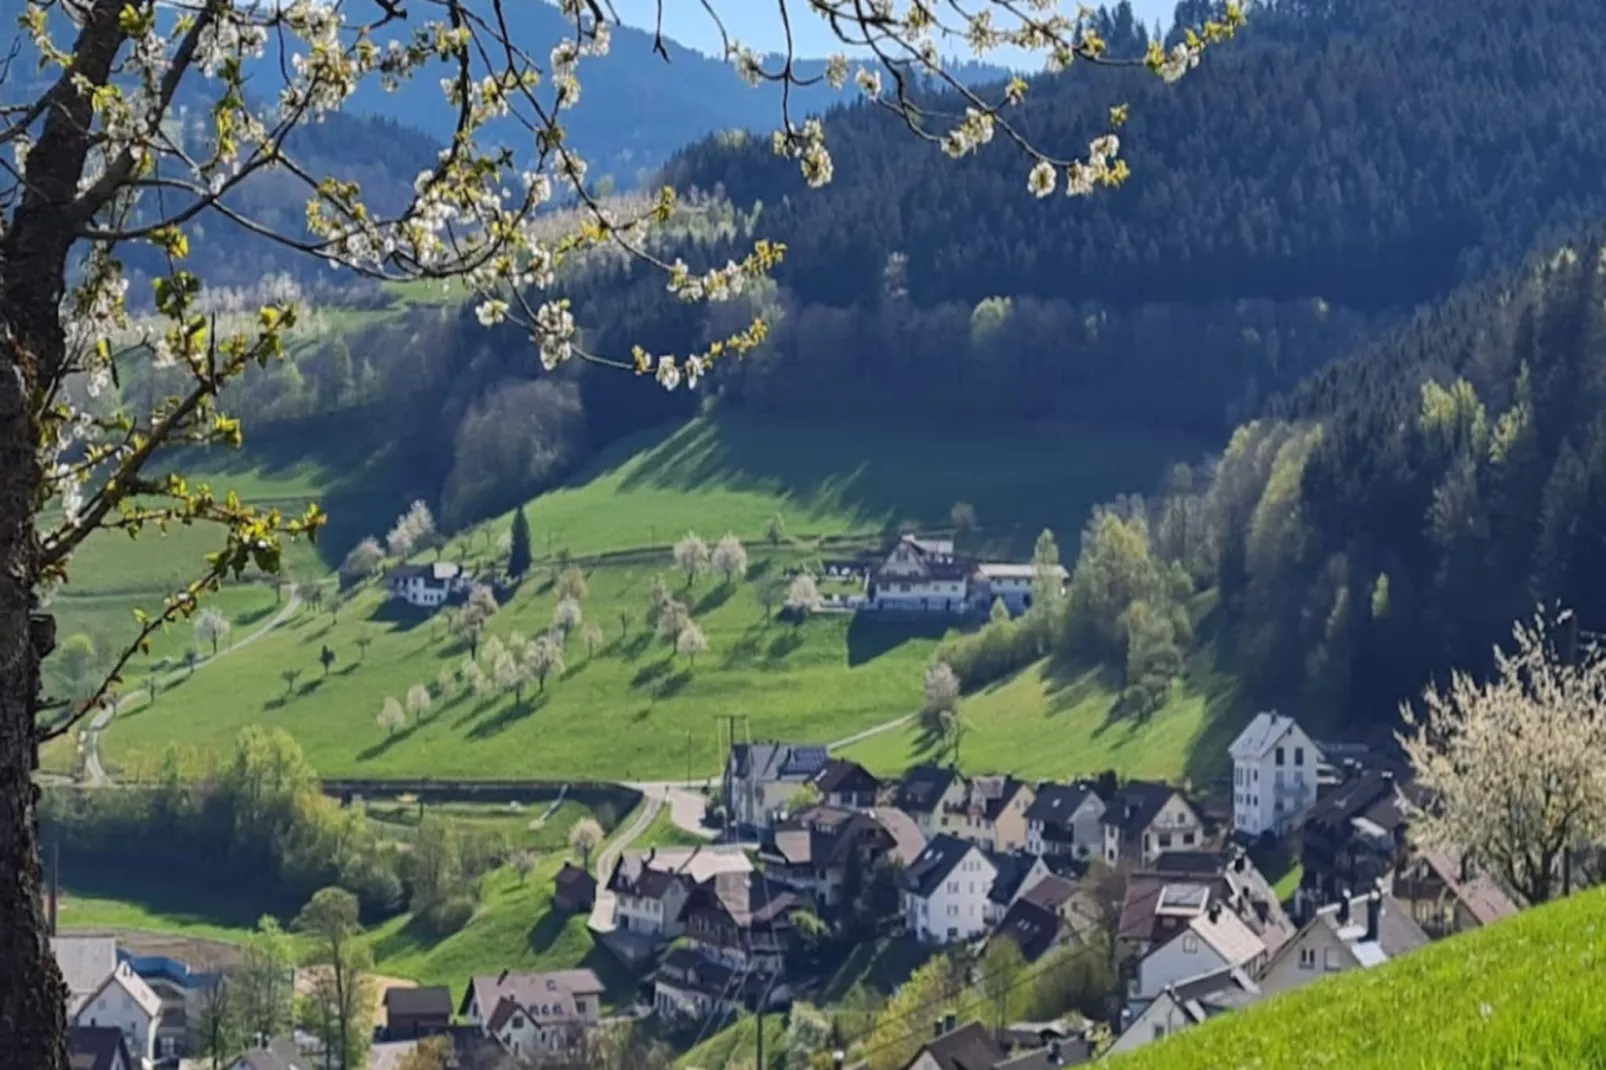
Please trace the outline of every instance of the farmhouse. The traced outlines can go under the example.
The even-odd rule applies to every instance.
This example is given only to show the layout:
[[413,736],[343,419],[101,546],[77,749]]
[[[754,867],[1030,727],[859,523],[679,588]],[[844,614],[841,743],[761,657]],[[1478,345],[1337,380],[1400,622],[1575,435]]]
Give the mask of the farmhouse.
[[1296,989],[1330,974],[1374,967],[1429,943],[1429,938],[1394,898],[1375,888],[1369,895],[1343,898],[1318,910],[1315,917],[1272,957],[1260,979],[1260,986],[1269,996]]
[[883,563],[869,573],[866,590],[867,605],[878,610],[955,613],[964,611],[969,595],[969,581],[975,567],[973,562],[955,557],[952,541],[923,539],[911,535],[904,535]]
[[[1037,573],[1036,565],[1029,563],[984,563],[976,566],[971,579],[971,600],[978,609],[987,609],[996,600],[1001,600],[1012,613],[1018,615],[1031,608]],[[1062,589],[1069,576],[1068,570],[1061,565],[1054,565],[1055,574]]]
[[419,608],[434,608],[443,605],[455,595],[466,593],[470,580],[460,565],[450,562],[437,561],[429,564],[396,566],[386,572],[385,579],[391,598],[399,599]]
[[498,1039],[514,1056],[567,1050],[577,1042],[586,1028],[598,1022],[603,985],[591,969],[577,969],[543,973],[503,972],[499,975],[476,975],[470,980],[459,1011],[473,1026]]

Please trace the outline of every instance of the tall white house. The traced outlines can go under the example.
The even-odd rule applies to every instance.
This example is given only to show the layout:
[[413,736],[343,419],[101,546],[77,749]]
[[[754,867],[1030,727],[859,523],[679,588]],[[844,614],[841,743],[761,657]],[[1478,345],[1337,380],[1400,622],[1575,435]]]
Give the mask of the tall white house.
[[1252,838],[1267,832],[1281,834],[1316,802],[1320,750],[1292,717],[1262,711],[1244,730],[1229,748],[1234,767],[1234,830]]

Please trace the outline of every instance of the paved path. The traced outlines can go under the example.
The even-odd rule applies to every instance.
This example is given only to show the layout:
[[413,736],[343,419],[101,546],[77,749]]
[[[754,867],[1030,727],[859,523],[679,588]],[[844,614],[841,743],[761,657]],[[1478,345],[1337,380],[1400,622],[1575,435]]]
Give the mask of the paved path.
[[[117,714],[136,707],[150,701],[149,688],[141,687],[114,704],[101,708],[94,716],[85,730],[84,746],[85,754],[85,782],[91,786],[103,786],[110,782],[100,761],[99,748],[99,735]],[[159,679],[158,688],[164,688],[177,681],[187,678],[192,673],[249,646],[278,627],[291,617],[301,604],[300,596],[293,586],[290,594],[276,614],[255,631],[212,656],[198,660],[193,670],[187,667],[172,671]]]
[[664,804],[664,794],[644,790],[643,800],[630,824],[607,843],[597,854],[594,872],[598,883],[589,927],[596,932],[611,932],[615,926],[615,896],[605,890],[605,885],[618,858],[629,845],[646,832]]

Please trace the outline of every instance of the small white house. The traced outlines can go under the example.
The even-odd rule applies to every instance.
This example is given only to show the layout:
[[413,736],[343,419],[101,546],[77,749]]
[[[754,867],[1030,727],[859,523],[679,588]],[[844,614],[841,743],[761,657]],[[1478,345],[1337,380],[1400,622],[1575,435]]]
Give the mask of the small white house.
[[79,1007],[72,1024],[93,1027],[114,1027],[120,1031],[137,1066],[147,1070],[153,1065],[156,1055],[156,1028],[162,1009],[161,999],[133,970],[127,963],[119,963],[100,985]]
[[[1011,613],[1019,615],[1031,608],[1037,572],[1036,565],[1029,563],[982,563],[977,566],[971,580],[971,596],[978,609],[987,610],[996,599],[1002,600]],[[1068,580],[1069,572],[1061,564],[1053,566],[1061,589]]]
[[386,582],[391,596],[421,608],[435,608],[444,604],[455,595],[467,592],[471,581],[460,565],[452,562],[437,561],[429,564],[396,566],[386,573]]
[[503,972],[499,975],[479,975],[472,977],[459,1012],[472,1024],[500,1041],[503,1047],[516,1056],[563,1051],[573,1046],[588,1027],[598,1024],[603,986],[592,969],[577,969],[542,973]]
[[989,895],[999,870],[975,844],[944,834],[932,839],[904,874],[904,914],[907,931],[921,941],[930,944],[948,944],[975,938],[986,932],[991,918]]
[[1257,837],[1265,833],[1282,834],[1316,802],[1320,750],[1293,718],[1262,711],[1237,738],[1229,749],[1234,764],[1234,831],[1246,837]]

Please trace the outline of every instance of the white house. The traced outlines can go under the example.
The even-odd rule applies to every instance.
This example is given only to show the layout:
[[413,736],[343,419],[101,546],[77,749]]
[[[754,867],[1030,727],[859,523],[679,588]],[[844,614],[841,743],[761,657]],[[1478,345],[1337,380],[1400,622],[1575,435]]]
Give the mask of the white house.
[[605,887],[614,897],[614,924],[617,929],[643,936],[650,943],[672,940],[684,931],[682,912],[695,886],[722,873],[746,873],[752,871],[752,864],[740,848],[711,845],[691,848],[666,848],[624,852],[616,863]]
[[122,1034],[136,1065],[144,1070],[150,1070],[156,1056],[156,1028],[162,1009],[161,999],[133,970],[127,963],[119,963],[95,991],[83,1001],[72,1021],[74,1025],[91,1027],[106,1026],[117,1028]]
[[[987,610],[995,600],[1001,599],[1010,612],[1018,615],[1031,608],[1037,571],[1033,563],[995,563],[985,562],[976,566],[971,579],[971,599],[978,609]],[[1055,574],[1062,589],[1069,576],[1068,570],[1063,565],[1054,565]]]
[[1168,986],[1144,1006],[1108,1050],[1109,1055],[1125,1053],[1192,1027],[1220,1014],[1246,1006],[1260,997],[1261,991],[1243,970],[1236,968],[1222,968]]
[[429,564],[397,566],[387,571],[385,579],[391,596],[421,608],[435,608],[444,604],[455,595],[467,592],[471,581],[460,565],[450,562],[437,561]]
[[1331,974],[1373,967],[1428,944],[1429,937],[1394,898],[1376,890],[1365,896],[1348,898],[1320,908],[1314,918],[1286,943],[1268,963],[1260,980],[1261,988],[1270,996],[1293,990]]
[[1316,803],[1320,750],[1293,718],[1264,711],[1256,716],[1231,745],[1230,752],[1234,766],[1234,831],[1254,838],[1268,832],[1279,835]]
[[68,989],[67,1012],[70,1018],[92,995],[96,993],[116,969],[118,962],[116,941],[111,936],[51,936],[50,941],[51,948]]
[[1142,866],[1152,864],[1159,855],[1169,851],[1190,850],[1203,845],[1203,823],[1198,813],[1181,792],[1165,783],[1133,780],[1121,786],[1107,805],[1103,814],[1105,863],[1112,866],[1123,864]]
[[973,844],[945,834],[932,839],[904,874],[904,914],[907,931],[924,943],[945,944],[972,939],[986,932],[990,919],[989,895],[998,871],[984,853]]
[[1132,986],[1132,997],[1141,1000],[1156,998],[1166,987],[1217,970],[1237,968],[1254,977],[1269,959],[1266,946],[1247,924],[1221,902],[1213,899],[1208,885],[1178,883],[1164,887],[1155,913],[1175,916],[1185,924],[1169,938],[1153,947],[1140,961]]
[[1027,850],[1046,857],[1088,858],[1103,853],[1103,820],[1105,805],[1090,783],[1081,782],[1069,785],[1043,783],[1037,787],[1034,800],[1025,812],[1027,823]]
[[573,1046],[586,1029],[598,1023],[603,986],[592,969],[577,969],[542,973],[515,973],[504,970],[500,975],[476,975],[470,981],[459,1013],[485,1034],[494,1037],[514,1056],[563,1051]]
[[969,582],[975,567],[971,562],[956,558],[952,541],[920,539],[912,535],[904,535],[883,563],[869,574],[866,590],[866,604],[872,609],[923,612],[963,612],[969,597]]

